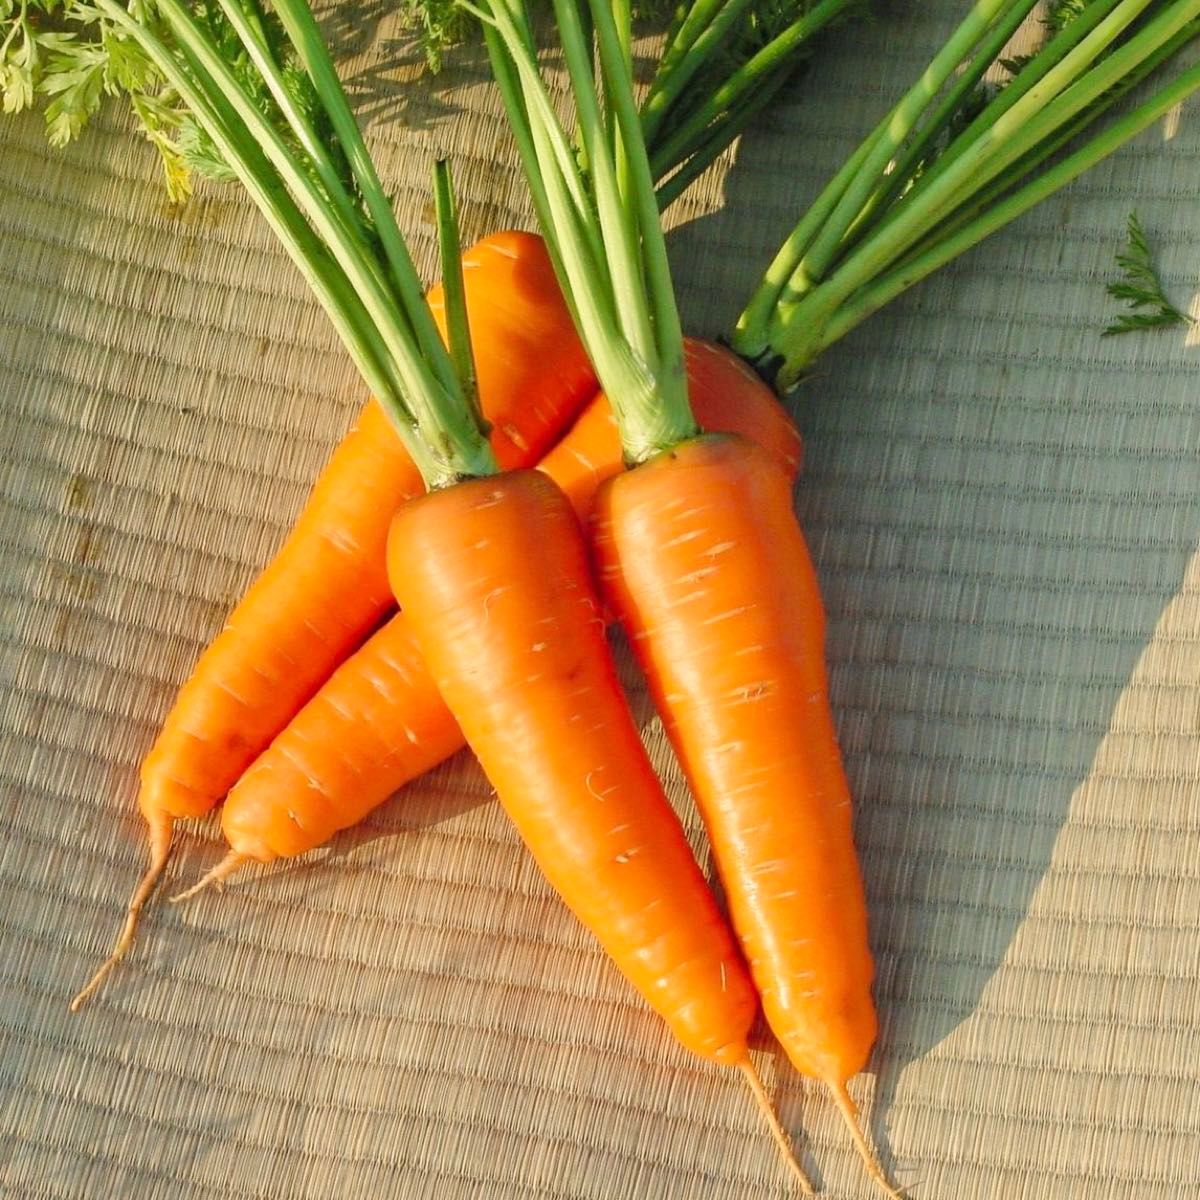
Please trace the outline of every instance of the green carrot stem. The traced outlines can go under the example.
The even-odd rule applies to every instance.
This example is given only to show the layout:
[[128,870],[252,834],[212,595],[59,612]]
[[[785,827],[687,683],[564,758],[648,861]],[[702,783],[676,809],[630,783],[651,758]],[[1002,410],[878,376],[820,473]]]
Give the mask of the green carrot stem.
[[725,44],[731,27],[744,13],[753,0],[726,0],[717,10],[707,25],[681,54],[672,54],[670,61],[665,58],[641,107],[643,135],[648,145],[653,144],[671,108],[702,67],[706,66]]
[[1085,7],[1036,53],[962,132],[918,180],[910,196],[918,194],[929,186],[980,136],[1029,92],[1037,84],[1102,21],[1107,18],[1123,0],[1091,0]]
[[885,133],[875,142],[856,176],[850,183],[793,272],[789,285],[790,297],[799,298],[812,289],[829,271],[845,235],[857,218],[897,152],[963,59],[1009,9],[1025,7],[1022,0],[979,0],[976,6],[938,53],[921,77],[890,113]]
[[[641,234],[641,250],[657,348],[655,397],[652,404],[629,406],[620,432],[627,457],[632,463],[693,436],[698,430],[688,399],[684,361],[683,336],[654,189],[654,182],[633,91],[633,85],[611,10],[603,0],[590,0],[602,67],[629,164],[633,196],[636,200]],[[561,21],[573,0],[554,0]],[[647,444],[656,447],[647,454]]]
[[921,255],[945,238],[974,222],[1002,197],[1013,190],[1035,170],[1073,140],[1149,75],[1200,33],[1200,22],[1193,22],[1178,32],[1119,82],[1102,94],[1098,100],[1052,136],[1013,164],[972,197],[969,203],[955,211],[954,215],[908,251],[896,264],[893,270],[904,270],[909,261]]
[[259,15],[238,0],[219,0],[221,9],[234,28],[305,153],[311,160],[328,195],[347,227],[360,237],[365,236],[361,216],[345,186],[324,139],[319,136],[310,119],[284,81],[283,74],[267,41]]
[[[641,301],[644,291],[636,210],[624,198],[611,148],[620,139],[608,139],[591,72],[592,45],[585,38],[574,2],[557,6],[559,35],[575,97],[579,132],[590,165],[592,189],[600,235],[609,267],[617,325],[634,353],[644,361],[652,372],[656,371],[658,355],[650,313]],[[626,64],[625,51],[611,5],[606,13],[613,39],[610,49]],[[620,91],[606,84],[604,91],[615,118],[621,98]],[[626,160],[627,172],[633,165]]]
[[678,6],[661,55],[658,69],[647,98],[653,97],[673,75],[696,41],[719,15],[722,9],[727,7],[736,0],[696,0]]
[[[937,169],[945,154],[952,153],[958,139],[930,163],[924,163],[935,141],[951,123],[969,94],[979,83],[1038,1],[1027,0],[1014,6],[976,50],[970,62],[954,76],[952,84],[935,110],[921,126],[902,157],[891,166],[843,239],[842,248],[859,240],[862,231],[870,230],[874,216],[885,210],[903,190],[910,196],[913,186],[920,186],[929,172]],[[1114,4],[1120,0],[1093,0],[1093,4]],[[920,178],[914,178],[920,167]]]
[[[414,343],[410,326],[400,317],[390,293],[382,287],[371,265],[371,249],[352,236],[328,206],[315,181],[246,92],[216,49],[177,0],[159,0],[159,8],[179,43],[195,58],[200,69],[229,103],[293,193],[312,224],[360,294],[367,311],[388,348],[396,374],[395,381],[419,430],[440,466],[426,482],[432,487],[453,479],[484,474],[495,468],[491,449],[457,394],[457,383],[447,350],[438,336],[435,356],[448,366],[449,386],[431,368],[431,362]],[[418,294],[418,308],[437,333],[423,296]]]
[[365,381],[390,414],[409,452],[423,473],[433,470],[432,458],[416,434],[415,422],[393,380],[393,369],[388,366],[388,351],[371,322],[359,296],[313,232],[256,142],[245,131],[234,111],[216,89],[206,85],[202,72],[186,69],[148,27],[130,17],[114,0],[96,0],[97,7],[145,50],[170,85],[182,97],[247,190],[326,311]]
[[788,80],[787,72],[778,71],[771,75],[757,88],[745,94],[723,118],[709,127],[703,140],[689,157],[662,182],[657,185],[656,196],[660,211],[665,211],[721,154],[760,113],[769,107]]
[[790,71],[801,48],[818,33],[856,4],[859,0],[820,0],[804,16],[796,20],[744,63],[658,145],[652,146],[651,161],[653,173],[659,179],[687,159],[701,141],[707,128],[751,89],[759,86],[777,71]]
[[477,426],[482,430],[487,430],[481,409],[470,333],[457,211],[449,163],[444,159],[437,159],[434,168],[435,207],[448,346],[462,396],[470,408]]
[[[945,194],[939,205],[932,205],[923,223],[925,232],[933,229],[984,187],[1042,145],[1052,145],[1058,131],[1067,128],[1082,114],[1099,110],[1096,106],[1126,78],[1137,77],[1146,61],[1155,61],[1159,51],[1200,14],[1200,3],[1172,4],[1139,27],[1135,34],[1104,57],[1104,52],[1152,0],[1124,0],[1093,32],[1061,56],[1050,71],[1038,72],[1038,81],[1009,109],[998,117],[929,185],[932,192],[943,186]],[[913,197],[914,208],[923,204],[923,194]],[[944,179],[956,178],[955,186],[944,185]]]
[[989,127],[932,185],[910,203],[904,204],[819,287],[792,304],[785,291],[774,313],[772,343],[787,338],[787,327],[821,328],[849,296],[896,263],[904,253],[1006,168],[1066,124],[1200,13],[1200,0],[1174,4],[1143,26],[1134,36],[1089,70],[1087,66],[1148,0],[1125,0],[1124,4],[1058,63],[1015,105]]
[[555,184],[572,206],[577,227],[588,244],[591,256],[597,260],[603,257],[602,243],[593,220],[594,207],[580,176],[571,143],[547,94],[540,84],[536,66],[536,50],[524,7],[520,0],[498,0],[491,4],[491,17],[483,13],[466,0],[460,0],[461,6],[476,17],[496,24],[505,41],[522,48],[520,55],[511,57],[521,86],[525,109],[532,128],[540,133],[553,160]]
[[[550,104],[532,46],[522,33],[527,27],[523,0],[484,0],[479,15],[543,231],[579,331],[616,414],[627,461],[639,462],[693,435],[697,428],[688,403],[681,334],[658,211],[636,107],[626,41],[610,2],[591,0],[590,9],[605,103],[603,109],[594,96],[595,81],[583,62],[588,52],[574,0],[554,0],[554,10],[576,101],[580,138],[587,151],[589,170],[586,183],[575,160],[561,152],[569,143]],[[619,142],[624,154],[628,184],[619,186],[612,147]],[[571,203],[572,180],[590,199],[586,210]]]
[[315,88],[360,189],[380,239],[403,312],[411,324],[420,353],[443,388],[454,387],[454,369],[425,302],[422,285],[373,162],[367,150],[323,38],[305,0],[274,0],[275,9]]
[[731,342],[734,349],[745,358],[755,361],[769,349],[770,331],[785,286],[812,240],[860,170],[877,141],[886,135],[887,121],[886,117],[858,147],[825,187],[780,248],[736,323]]
[[781,389],[790,389],[821,350],[837,341],[899,294],[1012,221],[1079,176],[1200,89],[1200,66],[1193,67],[1130,113],[1115,122],[1088,143],[978,217],[975,221],[933,244],[925,252],[897,269],[881,274],[839,310],[824,326],[819,337],[806,341],[797,338],[790,346],[781,342],[774,349],[786,360],[777,380]]
[[590,201],[581,213],[564,173],[573,173],[576,188],[583,187],[566,136],[545,93],[529,43],[523,35],[517,19],[524,16],[520,0],[485,0],[487,11],[469,8],[483,23],[486,44],[550,254],[576,324],[602,381],[617,407],[622,397],[652,391],[653,379],[623,341],[598,226]]

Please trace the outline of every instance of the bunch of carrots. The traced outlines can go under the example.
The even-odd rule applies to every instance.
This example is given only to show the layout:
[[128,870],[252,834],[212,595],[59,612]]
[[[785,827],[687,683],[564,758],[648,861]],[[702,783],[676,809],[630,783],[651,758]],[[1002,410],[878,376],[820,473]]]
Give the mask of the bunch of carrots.
[[[276,0],[269,14],[246,0],[219,0],[221,15],[262,84],[252,91],[223,54],[207,8],[201,20],[180,0],[158,0],[155,16],[96,0],[93,8],[150,61],[260,208],[335,324],[374,398],[324,471],[292,534],[198,663],[143,765],[140,799],[152,851],[113,952],[71,1006],[78,1008],[131,946],[140,912],[167,866],[174,822],[221,809],[230,852],[191,892],[241,867],[314,849],[462,746],[469,745],[546,878],[686,1049],[743,1072],[802,1189],[811,1191],[751,1065],[746,1039],[758,1006],[797,1070],[828,1085],[871,1177],[892,1196],[846,1086],[866,1064],[876,1034],[867,917],[824,667],[824,622],[815,573],[790,503],[801,443],[774,391],[795,388],[816,356],[884,303],[1087,169],[1200,86],[1196,66],[1093,134],[1091,125],[1200,32],[1200,0],[1082,0],[1052,7],[1042,44],[1018,61],[1003,56],[1035,0],[978,0],[923,73],[820,194],[781,249],[730,336],[734,350],[683,338],[659,221],[663,177],[689,170],[690,157],[654,152],[655,112],[692,97],[691,75],[635,104],[628,8],[599,1],[553,0],[556,24],[575,102],[575,129],[561,124],[541,77],[523,0],[483,0],[469,10],[480,23],[542,234],[500,233],[461,253],[448,165],[433,174],[444,281],[425,297],[390,204],[305,0]],[[603,628],[610,614],[627,633],[706,827],[730,911],[719,910],[648,759],[618,682]],[[747,5],[704,0],[678,10],[663,63],[696,62]],[[737,106],[701,123],[703,153],[739,128]],[[308,100],[299,103],[292,78],[299,65]]]

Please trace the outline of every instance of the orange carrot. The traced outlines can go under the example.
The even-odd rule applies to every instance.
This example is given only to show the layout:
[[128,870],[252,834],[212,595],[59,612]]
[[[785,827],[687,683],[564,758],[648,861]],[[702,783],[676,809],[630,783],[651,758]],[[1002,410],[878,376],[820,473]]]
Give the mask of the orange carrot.
[[651,767],[614,673],[578,521],[561,489],[540,472],[520,471],[463,483],[410,501],[397,513],[388,542],[392,586],[439,690],[543,873],[686,1047],[718,1061],[737,1059],[756,1007],[749,979]]
[[[150,865],[130,901],[125,922],[113,952],[70,1006],[76,1011],[129,948],[140,911],[166,865],[174,820],[209,813],[246,769],[393,604],[385,572],[386,531],[392,514],[404,499],[424,491],[421,477],[380,405],[372,402],[334,453],[286,542],[238,605],[181,690],[159,736],[142,765],[139,803],[150,832]],[[480,396],[493,427],[491,439],[498,461],[509,466],[533,463],[545,451],[564,424],[595,391],[595,377],[574,331],[541,238],[525,233],[500,233],[485,239],[463,256],[464,275]],[[440,288],[429,297],[436,319],[441,317]]]
[[876,1034],[865,902],[852,835],[850,798],[829,705],[824,657],[824,617],[815,573],[793,509],[790,484],[767,455],[742,438],[712,434],[687,441],[605,484],[596,499],[594,540],[603,586],[632,643],[705,822],[736,928],[770,1025],[798,1070],[830,1086],[871,1175],[894,1196],[863,1134],[845,1082],[864,1067]]
[[[400,788],[464,745],[462,735],[430,679],[403,614],[397,614],[346,660],[233,787],[222,810],[222,829],[232,850],[187,895],[225,878],[249,859],[265,862],[310,851],[359,821]],[[690,340],[686,344],[688,375],[697,414],[707,429],[740,432],[760,444],[792,479],[800,466],[801,446],[796,428],[772,392],[736,357],[712,343]],[[598,485],[621,469],[620,441],[608,401],[600,395],[538,466],[561,486],[581,518],[587,517]]]
[[[757,1005],[751,981],[645,752],[615,674],[578,521],[565,494],[543,472],[521,471],[468,481],[418,498],[400,509],[389,537],[389,576],[432,676],[508,814],[549,882],[685,1047],[713,1061],[739,1067],[756,1083],[747,1049],[747,1036]],[[808,1184],[789,1154],[797,1178]]]

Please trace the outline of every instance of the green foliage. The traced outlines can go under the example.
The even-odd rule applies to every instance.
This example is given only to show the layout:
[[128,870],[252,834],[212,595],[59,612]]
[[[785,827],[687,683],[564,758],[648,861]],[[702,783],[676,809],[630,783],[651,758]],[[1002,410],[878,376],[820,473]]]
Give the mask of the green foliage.
[[468,16],[455,0],[400,0],[399,10],[406,27],[415,31],[419,36],[430,70],[435,73],[441,69],[444,51],[461,40],[468,29]]
[[180,155],[176,139],[187,117],[177,99],[164,85],[154,67],[135,43],[119,35],[94,7],[78,0],[0,0],[0,93],[4,112],[13,113],[41,107],[49,143],[60,147],[77,137],[96,113],[105,95],[124,95],[130,103],[140,130],[160,152],[169,194],[175,200],[183,200],[191,190],[190,177]]
[[1126,302],[1132,311],[1121,315],[1103,331],[1103,336],[1112,336],[1141,330],[1193,323],[1193,319],[1169,301],[1154,263],[1151,248],[1135,211],[1128,218],[1128,249],[1115,258],[1124,275],[1124,280],[1108,284],[1107,291],[1110,296]]
[[[159,152],[169,197],[176,203],[189,197],[195,176],[225,181],[233,177],[218,151],[136,41],[124,36],[89,0],[0,0],[0,108],[11,114],[40,106],[50,144],[61,147],[80,135],[107,96],[123,97],[130,106],[138,130]],[[189,8],[261,110],[275,117],[274,102],[258,70],[214,0],[198,0]],[[297,61],[278,20],[259,11],[252,0],[242,0],[280,65],[286,85],[322,135],[327,134],[326,119],[306,73]],[[130,13],[153,24],[153,14],[145,0],[129,0]],[[339,164],[348,179],[351,174],[343,159]]]
[[1055,34],[1063,30],[1074,20],[1081,16],[1093,0],[1050,0],[1046,7],[1042,20],[1045,27],[1051,35]]

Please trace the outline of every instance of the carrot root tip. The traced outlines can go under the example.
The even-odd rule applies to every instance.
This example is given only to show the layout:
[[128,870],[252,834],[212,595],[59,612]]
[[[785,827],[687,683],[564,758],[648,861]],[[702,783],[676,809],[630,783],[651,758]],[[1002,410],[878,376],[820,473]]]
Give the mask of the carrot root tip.
[[876,1151],[865,1135],[858,1110],[843,1081],[826,1081],[832,1092],[838,1107],[850,1133],[856,1149],[870,1178],[890,1200],[907,1200],[906,1194],[889,1181],[878,1159]]
[[147,817],[149,828],[150,864],[140,880],[128,904],[124,924],[111,952],[84,987],[70,1002],[69,1008],[72,1013],[77,1012],[98,989],[111,971],[123,958],[133,943],[142,909],[163,874],[170,855],[173,820],[169,813],[159,812]]
[[761,1080],[750,1059],[746,1057],[737,1064],[747,1081],[760,1111],[787,1167],[798,1183],[803,1193],[807,1195],[815,1195],[815,1188],[797,1158],[793,1147],[779,1120],[778,1116]]
[[248,861],[247,856],[231,851],[222,859],[193,886],[171,897],[169,903],[174,904],[184,902],[212,886],[220,888],[228,877],[241,868]]

